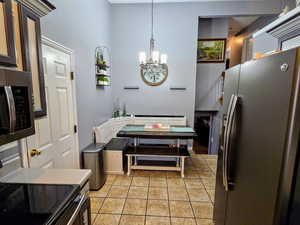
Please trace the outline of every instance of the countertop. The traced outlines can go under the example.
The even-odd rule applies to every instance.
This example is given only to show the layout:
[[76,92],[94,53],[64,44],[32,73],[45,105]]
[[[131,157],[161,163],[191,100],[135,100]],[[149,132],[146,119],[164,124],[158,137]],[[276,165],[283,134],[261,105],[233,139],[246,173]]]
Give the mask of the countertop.
[[51,169],[31,168],[20,168],[14,172],[0,179],[0,182],[5,183],[21,183],[44,184],[75,184],[80,185],[82,188],[86,182],[87,182],[91,175],[91,170],[83,169]]

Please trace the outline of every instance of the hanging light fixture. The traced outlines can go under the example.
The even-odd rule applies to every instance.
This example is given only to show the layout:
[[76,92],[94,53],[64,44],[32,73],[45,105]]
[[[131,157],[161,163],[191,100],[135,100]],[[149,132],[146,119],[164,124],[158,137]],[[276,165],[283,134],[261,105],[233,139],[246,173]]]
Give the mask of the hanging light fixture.
[[144,81],[148,84],[152,86],[156,86],[162,84],[166,79],[168,75],[167,59],[167,55],[165,54],[160,54],[159,51],[155,50],[155,45],[153,24],[154,10],[154,1],[152,0],[151,7],[151,28],[150,49],[150,55],[148,59],[147,56],[146,52],[140,52],[139,55],[139,59],[141,71],[141,74]]

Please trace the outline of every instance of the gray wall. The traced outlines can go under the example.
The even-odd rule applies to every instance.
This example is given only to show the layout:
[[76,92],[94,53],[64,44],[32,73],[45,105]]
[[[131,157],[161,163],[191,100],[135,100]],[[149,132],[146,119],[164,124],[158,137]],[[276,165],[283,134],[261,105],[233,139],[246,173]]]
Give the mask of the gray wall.
[[[225,69],[225,63],[197,63],[196,84],[196,89],[195,110],[198,111],[215,110],[219,110],[221,105],[218,100],[219,96],[219,79],[221,74]],[[210,19],[200,18],[198,26],[198,39],[206,39],[223,38],[227,39],[228,35],[229,27],[229,22],[228,18],[216,18]],[[221,121],[220,117],[221,113],[217,113],[213,115],[213,119],[211,122],[212,129],[211,130],[210,145],[209,154],[217,154],[219,148],[220,126]]]
[[[221,74],[225,69],[225,63],[197,63],[196,84],[196,101],[195,99],[196,110],[218,110],[220,106],[218,99],[218,84],[219,78]],[[223,38],[227,39],[228,35],[229,25],[227,18],[221,18],[209,19],[199,18],[198,38],[200,39]]]
[[[126,102],[128,112],[136,114],[154,114],[185,115],[187,112],[188,120],[191,121],[193,116],[195,85],[196,59],[197,19],[193,20],[187,12],[183,12],[179,20],[176,20],[176,26],[174,19],[181,10],[181,7],[174,8],[172,4],[155,6],[155,31],[156,47],[160,52],[168,54],[169,77],[162,85],[155,87],[147,86],[142,80],[140,76],[138,54],[141,51],[148,51],[149,47],[150,29],[150,5],[140,4],[134,5],[113,5],[113,24],[112,28],[113,58],[113,91],[114,99],[119,98],[121,102]],[[130,91],[122,89],[126,85],[135,85],[141,88],[137,91]],[[169,86],[175,86],[186,87],[187,91],[170,91]]]
[[[148,87],[141,82],[138,67],[138,51],[148,50],[148,41],[150,33],[150,5],[117,5],[111,6],[104,0],[73,1],[69,0],[50,0],[57,6],[56,10],[42,19],[42,34],[76,51],[76,75],[80,146],[81,149],[92,141],[91,132],[92,126],[100,123],[110,117],[112,112],[112,91],[109,87],[102,91],[95,88],[94,66],[94,48],[98,45],[104,45],[113,46],[113,78],[114,98],[119,97],[127,102],[129,110],[134,113],[157,114],[183,114],[187,111],[190,123],[193,119],[195,99],[196,63],[196,53],[198,16],[208,16],[240,14],[258,14],[278,12],[279,4],[271,0],[267,0],[263,2],[204,3],[160,4],[158,8],[155,28],[158,49],[167,53],[169,57],[170,74],[167,83],[160,87],[154,88]],[[0,146],[0,158],[9,163],[0,170],[0,177],[21,166],[21,161],[17,153],[19,147],[12,147]],[[187,92],[176,92],[167,90],[169,85],[187,86]],[[140,85],[141,91],[123,91],[123,85]]]
[[287,1],[287,5],[292,9],[295,8],[296,4],[296,0],[285,0]]
[[[113,94],[114,100],[119,98],[121,102],[126,102],[128,111],[135,114],[187,114],[190,125],[193,125],[193,117],[195,108],[196,82],[196,55],[198,32],[198,16],[218,16],[238,14],[243,15],[273,13],[278,11],[280,4],[276,1],[267,0],[259,2],[226,2],[183,3],[155,4],[155,36],[157,49],[164,53],[168,54],[169,76],[167,80],[163,85],[156,87],[149,87],[141,81],[138,60],[138,52],[148,50],[149,46],[150,28],[150,4],[117,4],[112,6],[112,32],[113,78]],[[141,90],[130,91],[122,89],[126,85],[132,85],[139,86]],[[186,87],[187,91],[170,91],[169,86],[179,86]]]
[[111,46],[110,39],[111,41],[111,5],[105,0],[90,0],[86,1],[62,0],[50,0],[58,8],[48,15],[42,18],[42,34],[51,39],[58,42],[75,51],[75,63],[77,94],[77,99],[79,126],[79,138],[80,150],[92,142],[92,127],[112,116],[112,103],[111,98],[112,92],[110,86],[103,89],[96,88],[95,84],[94,61],[94,51],[97,45],[102,45]]
[[254,38],[253,47],[253,51],[254,55],[257,53],[264,53],[279,49],[278,48],[279,46],[278,38],[277,40],[276,38],[271,36],[271,35],[267,33],[263,33],[258,36]]
[[[278,39],[277,39],[274,37],[267,33],[263,33],[258,36],[254,38],[253,49],[253,53],[264,53],[276,50],[280,47],[279,44]],[[280,6],[280,13],[286,4],[287,5],[289,6],[290,10],[294,9],[296,5],[296,0],[285,0],[284,2],[283,0]]]

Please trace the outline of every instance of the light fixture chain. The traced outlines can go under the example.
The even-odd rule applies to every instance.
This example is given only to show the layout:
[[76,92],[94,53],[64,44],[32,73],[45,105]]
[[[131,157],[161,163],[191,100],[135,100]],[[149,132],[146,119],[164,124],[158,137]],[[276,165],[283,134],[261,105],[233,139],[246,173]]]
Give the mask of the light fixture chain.
[[150,60],[151,62],[153,58],[154,44],[154,18],[153,20],[154,14],[154,0],[152,0],[151,9],[151,32],[150,47]]
[[167,61],[167,56],[166,54],[162,54],[160,55],[159,51],[156,51],[155,48],[154,29],[154,0],[151,0],[151,30],[150,49],[150,56],[148,59],[146,52],[140,52],[139,59],[141,67],[142,68],[144,68],[145,65],[149,65],[149,68],[153,68],[159,66],[157,65],[162,65],[165,67],[166,67]]
[[151,15],[152,13],[152,18],[151,25],[152,23],[151,30],[151,38],[154,39],[154,24],[153,26],[154,22],[154,18],[153,20],[154,14],[154,0],[152,0],[152,8]]

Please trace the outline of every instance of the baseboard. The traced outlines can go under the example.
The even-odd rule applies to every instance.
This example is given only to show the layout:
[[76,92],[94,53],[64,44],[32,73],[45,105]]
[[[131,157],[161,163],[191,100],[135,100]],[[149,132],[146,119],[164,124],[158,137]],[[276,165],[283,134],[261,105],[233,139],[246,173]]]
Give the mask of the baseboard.
[[125,174],[124,171],[105,171],[105,174],[110,175],[124,175]]

